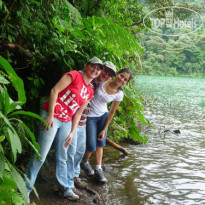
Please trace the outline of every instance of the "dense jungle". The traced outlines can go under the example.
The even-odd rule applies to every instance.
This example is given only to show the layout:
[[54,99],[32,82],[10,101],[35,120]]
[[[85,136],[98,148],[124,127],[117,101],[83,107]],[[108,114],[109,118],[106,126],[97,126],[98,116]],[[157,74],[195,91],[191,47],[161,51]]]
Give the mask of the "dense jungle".
[[[135,0],[92,0],[88,1],[82,0],[77,1],[73,0],[0,0],[0,111],[0,205],[6,205],[11,204],[15,205],[26,204],[28,200],[24,180],[25,167],[33,151],[39,158],[39,146],[36,140],[37,128],[39,121],[46,122],[38,115],[42,104],[48,97],[50,90],[57,82],[63,73],[73,70],[83,70],[86,62],[95,55],[104,61],[111,61],[116,65],[117,69],[129,67],[134,75],[132,81],[123,88],[124,97],[109,128],[108,135],[111,140],[117,143],[145,144],[150,140],[144,129],[154,129],[154,125],[146,115],[145,111],[146,107],[151,108],[154,100],[148,100],[149,96],[143,95],[143,91],[139,89],[138,80],[138,75],[188,77],[205,77],[205,26],[190,35],[169,37],[155,34],[149,31],[144,25],[152,26],[150,18],[143,19],[148,12],[159,8],[172,6],[176,5],[194,10],[201,14],[204,19],[205,3],[201,0],[186,1],[182,0],[175,1]],[[32,204],[41,203],[36,189],[34,196],[40,201]],[[160,17],[161,13],[159,11],[156,15]],[[86,204],[82,201],[78,204]]]

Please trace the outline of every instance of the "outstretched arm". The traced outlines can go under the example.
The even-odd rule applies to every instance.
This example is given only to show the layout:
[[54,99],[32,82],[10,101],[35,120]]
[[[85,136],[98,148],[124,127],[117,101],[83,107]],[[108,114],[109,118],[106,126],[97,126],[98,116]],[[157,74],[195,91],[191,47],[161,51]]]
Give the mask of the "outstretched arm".
[[[46,118],[45,119],[48,124],[49,128],[53,126],[54,118],[54,110],[58,95],[59,91],[60,92],[68,86],[72,81],[72,77],[69,75],[64,75],[51,90],[50,92],[49,101],[48,114]],[[44,123],[43,125],[43,129],[47,129],[46,125]]]
[[65,144],[66,149],[70,144],[75,133],[75,131],[80,120],[82,113],[88,104],[89,102],[89,100],[88,100],[78,109],[73,117],[72,122],[72,126],[71,131],[69,135],[66,139]]
[[118,106],[119,106],[119,105],[121,101],[114,101],[112,104],[112,106],[109,112],[105,125],[103,129],[100,133],[98,139],[100,141],[102,141],[104,139],[105,133],[109,125],[113,118]]

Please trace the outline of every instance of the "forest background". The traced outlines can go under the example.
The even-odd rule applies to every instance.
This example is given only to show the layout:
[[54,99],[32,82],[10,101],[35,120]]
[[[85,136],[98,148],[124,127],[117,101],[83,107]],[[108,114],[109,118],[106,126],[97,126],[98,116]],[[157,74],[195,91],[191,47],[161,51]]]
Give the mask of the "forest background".
[[[193,9],[200,13],[204,16],[204,1],[163,1],[148,0],[144,1],[128,0],[96,0],[84,1],[50,0],[46,1],[40,0],[10,0],[4,1],[0,0],[0,28],[1,32],[0,37],[0,84],[0,121],[1,125],[0,132],[0,204],[22,204],[27,201],[26,190],[22,177],[24,174],[20,168],[22,163],[26,163],[33,150],[38,154],[38,145],[35,138],[37,127],[37,122],[34,118],[41,119],[34,113],[39,113],[40,105],[48,96],[50,90],[64,73],[74,69],[82,70],[85,64],[91,57],[96,56],[105,61],[111,60],[118,68],[129,67],[135,75],[134,80],[124,88],[125,96],[110,127],[108,136],[115,141],[125,138],[146,143],[147,137],[141,135],[140,127],[144,125],[151,125],[144,115],[144,106],[146,101],[137,90],[137,74],[165,75],[205,76],[205,36],[204,27],[194,34],[181,37],[171,37],[161,36],[148,32],[143,23],[143,19],[148,12],[154,9],[174,5],[178,5]],[[146,25],[151,26],[149,17],[146,21]]]

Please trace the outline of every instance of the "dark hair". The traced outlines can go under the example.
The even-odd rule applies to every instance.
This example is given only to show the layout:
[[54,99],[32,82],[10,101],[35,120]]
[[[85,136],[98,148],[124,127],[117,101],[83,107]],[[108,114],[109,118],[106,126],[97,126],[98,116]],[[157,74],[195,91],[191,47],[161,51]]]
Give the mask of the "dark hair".
[[120,70],[115,74],[117,75],[124,72],[128,73],[130,77],[129,78],[127,82],[127,83],[131,80],[132,76],[132,74],[130,70],[128,69],[130,68],[124,68]]

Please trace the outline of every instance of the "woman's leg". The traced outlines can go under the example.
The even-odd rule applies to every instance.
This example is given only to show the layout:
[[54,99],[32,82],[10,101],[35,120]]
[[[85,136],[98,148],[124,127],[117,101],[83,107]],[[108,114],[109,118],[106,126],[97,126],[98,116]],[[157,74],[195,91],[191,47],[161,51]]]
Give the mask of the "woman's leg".
[[[103,129],[107,120],[108,115],[107,111],[106,113],[99,117],[99,119],[97,123],[97,135],[98,137],[100,133]],[[107,130],[106,131],[106,132],[102,141],[97,140],[97,145],[95,146],[103,148],[106,144]]]
[[[31,182],[31,183],[33,186],[36,180],[37,176],[37,175],[40,169],[43,164],[50,149],[54,139],[59,126],[60,126],[60,121],[55,118],[54,120],[53,127],[52,127],[48,130],[43,130],[41,125],[39,125],[39,133],[37,142],[38,142],[40,148],[39,153],[41,155],[42,159],[39,159],[34,153],[30,160],[27,167],[26,172],[27,177],[28,177]],[[31,186],[26,179],[25,179],[28,195],[28,197],[31,191],[32,191],[32,187]],[[41,112],[41,117],[45,118],[47,116],[47,112],[43,110]]]
[[[97,138],[97,127],[98,117],[89,117],[87,118],[86,129],[86,151],[90,152],[91,153],[95,152],[96,148]],[[90,155],[86,156],[89,157],[89,156]]]
[[[101,167],[102,165],[103,150],[103,146],[104,147],[106,143],[107,131],[106,132],[104,138],[102,141],[97,140],[97,145],[95,154],[96,168],[94,178],[101,182],[106,182],[107,180],[104,175]],[[97,129],[98,127],[97,134],[98,136],[99,134],[104,127],[107,119],[108,113],[103,114],[105,115],[100,116],[99,121],[98,119]]]
[[95,159],[96,165],[102,165],[102,161],[103,151],[103,147],[98,147],[97,145],[95,155]]
[[67,162],[67,173],[68,187],[69,189],[73,189],[74,187],[74,180],[73,182],[74,174],[74,170],[75,172],[74,165],[74,159],[77,147],[77,139],[79,131],[79,127],[78,126],[75,132],[75,135],[74,135],[71,143],[68,148],[67,153],[68,157]]
[[92,168],[89,164],[88,162],[90,157],[93,151],[94,153],[96,149],[97,135],[97,123],[98,117],[89,117],[87,118],[86,129],[86,151],[82,161],[80,165],[81,167],[81,169],[83,169],[86,175],[91,176],[94,174],[94,170]]
[[88,163],[89,159],[92,154],[93,153],[86,150],[84,155],[83,158],[83,162]]
[[82,127],[78,127],[77,140],[77,144],[76,151],[74,159],[74,177],[79,177],[80,171],[80,163],[85,152],[86,142],[86,127],[84,126]]
[[56,168],[56,179],[57,177],[59,187],[59,191],[65,196],[66,195],[70,195],[73,193],[72,190],[68,189],[67,171],[67,157],[68,159],[67,153],[67,149],[69,148],[65,148],[65,141],[69,134],[71,130],[71,128],[72,122],[62,122],[62,124],[58,131],[56,135],[55,146]]

